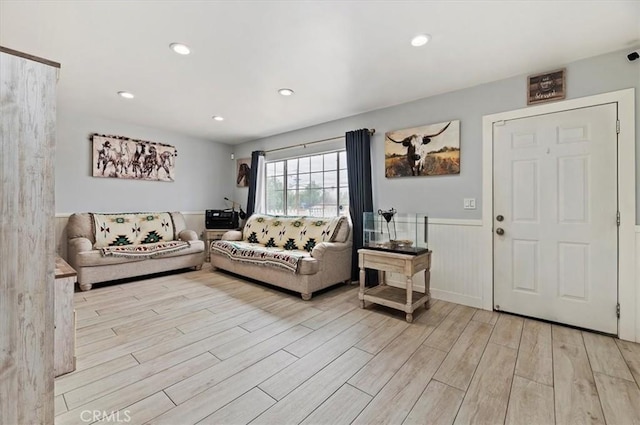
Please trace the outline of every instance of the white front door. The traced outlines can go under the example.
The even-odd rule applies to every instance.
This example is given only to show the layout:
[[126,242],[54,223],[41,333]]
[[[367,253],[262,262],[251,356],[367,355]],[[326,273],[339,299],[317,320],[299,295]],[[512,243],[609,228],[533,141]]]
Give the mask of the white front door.
[[617,284],[618,229],[617,224],[617,104],[608,104],[513,120],[494,124],[493,150],[494,170],[493,182],[494,188],[493,220],[494,236],[494,307],[498,310],[515,313],[614,334],[618,333],[616,309],[618,293]]

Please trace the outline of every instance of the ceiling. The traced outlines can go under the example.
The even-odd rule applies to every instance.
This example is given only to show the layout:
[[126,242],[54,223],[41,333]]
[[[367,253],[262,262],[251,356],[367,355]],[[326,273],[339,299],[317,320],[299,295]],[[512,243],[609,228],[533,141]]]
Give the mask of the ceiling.
[[[58,108],[85,112],[115,120],[165,129],[215,141],[234,144],[507,77],[552,69],[576,60],[616,50],[637,47],[640,43],[640,1],[87,1],[0,1],[0,45],[62,63]],[[431,33],[431,42],[420,48],[411,47],[410,39],[418,33]],[[193,52],[187,56],[177,55],[167,47],[174,41],[188,44]],[[115,94],[122,89],[136,94],[133,100],[122,99]],[[285,87],[295,90],[294,96],[281,97],[276,90]],[[226,118],[221,122],[213,121],[213,114]]]

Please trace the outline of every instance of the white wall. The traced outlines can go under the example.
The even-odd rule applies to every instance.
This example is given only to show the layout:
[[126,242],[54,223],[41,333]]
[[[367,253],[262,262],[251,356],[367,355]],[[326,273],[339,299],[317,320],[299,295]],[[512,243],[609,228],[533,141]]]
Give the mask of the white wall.
[[[338,120],[291,132],[261,139],[237,146],[233,149],[237,158],[250,156],[251,151],[259,149],[270,149],[342,135],[347,131],[362,128],[376,128],[376,133],[372,139],[372,170],[375,208],[394,208],[406,212],[426,212],[430,217],[453,219],[481,219],[482,204],[482,116],[526,107],[526,75],[515,77],[415,101]],[[389,179],[384,178],[384,133],[393,130],[452,120],[461,119],[461,174],[452,176],[413,177]],[[567,67],[567,99],[575,98],[633,87],[640,93],[640,61],[629,63],[625,58],[630,48],[568,64],[557,64],[558,68]],[[477,210],[463,210],[463,198],[476,198]],[[235,198],[246,204],[247,189],[235,188]],[[640,148],[636,148],[636,165],[640,164]],[[636,96],[636,111],[640,111],[640,96]],[[640,119],[636,119],[636,134],[640,134]],[[640,208],[636,208],[636,222],[640,224]],[[638,185],[636,199],[640,203],[640,185]],[[473,73],[473,64],[469,64],[468,72]],[[539,72],[547,69],[532,69],[531,73]]]
[[[59,110],[57,120],[56,169],[56,214],[66,214],[76,212],[171,211],[202,211],[209,208],[225,208],[224,197],[232,195],[234,183],[230,177],[233,173],[235,162],[230,160],[231,146],[162,130],[134,125],[89,115],[83,111]],[[116,135],[174,145],[179,153],[176,159],[176,177],[174,182],[145,181],[92,177],[91,152],[92,144],[88,136],[93,133]]]

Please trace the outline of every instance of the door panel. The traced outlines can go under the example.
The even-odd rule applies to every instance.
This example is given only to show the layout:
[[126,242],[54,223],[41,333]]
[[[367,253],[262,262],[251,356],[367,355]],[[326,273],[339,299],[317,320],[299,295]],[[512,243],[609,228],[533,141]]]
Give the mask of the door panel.
[[494,229],[504,229],[504,235],[494,234],[494,300],[497,309],[610,333],[617,333],[616,305],[617,301],[617,138],[616,129],[617,109],[615,103],[508,121],[501,125],[494,125],[494,216],[504,215],[504,222],[494,221]]
[[539,245],[538,241],[524,240],[519,240],[513,239],[513,259],[512,263],[513,279],[513,288],[516,290],[521,290],[533,293],[538,293],[539,283]]
[[589,158],[585,156],[570,157],[558,158],[558,189],[559,223],[581,223],[585,224],[589,222],[588,214],[589,196],[589,183],[590,167]]
[[539,197],[538,184],[538,161],[534,160],[520,160],[513,162],[513,168],[512,172],[513,178],[512,212],[513,221],[520,222],[538,222],[539,218],[539,213],[538,201]]
[[589,244],[579,243],[570,243],[562,242],[558,244],[558,264],[559,272],[558,276],[559,292],[560,297],[574,300],[589,301],[589,257]]

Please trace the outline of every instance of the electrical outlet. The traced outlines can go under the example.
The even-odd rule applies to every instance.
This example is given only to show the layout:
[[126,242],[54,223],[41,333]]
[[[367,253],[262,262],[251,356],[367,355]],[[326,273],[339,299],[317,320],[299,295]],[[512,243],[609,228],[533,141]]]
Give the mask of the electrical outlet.
[[476,199],[474,198],[464,198],[463,201],[463,208],[466,209],[476,209]]

